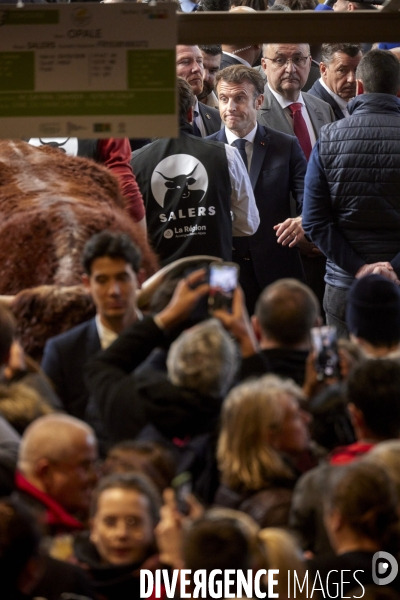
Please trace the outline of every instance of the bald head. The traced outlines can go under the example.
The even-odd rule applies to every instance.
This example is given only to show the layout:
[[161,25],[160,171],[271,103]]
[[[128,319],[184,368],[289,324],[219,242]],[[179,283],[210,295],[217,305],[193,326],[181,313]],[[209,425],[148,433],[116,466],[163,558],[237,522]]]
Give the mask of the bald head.
[[21,441],[18,460],[18,469],[29,482],[41,491],[45,492],[68,511],[74,514],[84,514],[88,510],[92,491],[97,479],[95,464],[97,457],[97,444],[94,432],[87,424],[71,416],[60,414],[50,414],[35,420],[25,431]]
[[35,420],[25,431],[21,441],[18,460],[18,469],[23,473],[30,471],[38,460],[45,458],[53,461],[66,460],[74,456],[76,444],[84,443],[87,441],[95,443],[95,434],[91,427],[82,421],[71,416],[62,414],[51,414]]

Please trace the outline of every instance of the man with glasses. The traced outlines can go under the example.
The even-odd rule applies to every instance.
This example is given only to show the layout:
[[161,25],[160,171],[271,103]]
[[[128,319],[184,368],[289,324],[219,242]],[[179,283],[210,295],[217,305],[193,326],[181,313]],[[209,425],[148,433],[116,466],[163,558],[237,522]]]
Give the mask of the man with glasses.
[[[318,137],[321,126],[335,121],[335,116],[330,105],[322,100],[302,91],[306,83],[311,67],[311,59],[309,44],[263,44],[263,50],[262,67],[267,79],[264,90],[264,101],[258,113],[258,119],[259,123],[285,133],[296,135],[307,160]],[[321,254],[315,245],[303,240],[299,245],[307,283],[317,296],[322,307],[324,291],[325,258]]]
[[266,75],[267,81],[264,91],[264,100],[258,115],[258,120],[261,124],[298,137],[299,141],[307,160],[318,137],[319,131],[322,126],[335,120],[331,107],[325,102],[301,91],[307,80],[311,66],[311,58],[309,44],[263,44],[263,50],[262,67]]

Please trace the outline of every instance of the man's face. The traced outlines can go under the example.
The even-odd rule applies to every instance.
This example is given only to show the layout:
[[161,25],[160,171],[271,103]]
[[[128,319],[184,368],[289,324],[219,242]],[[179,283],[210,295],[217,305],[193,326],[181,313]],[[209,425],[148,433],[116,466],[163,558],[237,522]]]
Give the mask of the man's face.
[[203,77],[204,71],[202,54],[198,46],[188,46],[178,45],[176,48],[176,75],[185,79],[192,89],[193,93],[197,96],[202,92],[203,86]]
[[96,462],[98,457],[96,440],[91,434],[83,432],[71,439],[71,451],[69,456],[61,460],[49,460],[49,465],[46,473],[45,486],[46,492],[55,500],[69,512],[86,515],[90,505],[91,497],[94,487],[97,482],[97,473]]
[[105,562],[114,565],[122,565],[137,562],[142,562],[146,557],[154,542],[153,526],[149,509],[149,502],[146,496],[137,491],[118,488],[111,488],[103,491],[98,500],[98,505],[96,513],[92,520],[90,539]]
[[271,88],[285,98],[292,101],[296,101],[307,80],[311,66],[311,57],[309,51],[309,47],[305,44],[268,44],[264,50],[264,55],[262,59],[262,66],[266,74],[268,82]]
[[84,276],[84,282],[93,299],[97,312],[104,321],[123,318],[134,314],[136,305],[137,278],[130,264],[126,262],[123,258],[113,258],[105,256],[95,259],[92,263],[90,276]]
[[257,111],[263,101],[263,95],[256,96],[254,85],[250,82],[236,83],[230,83],[220,80],[217,89],[219,101],[219,107],[221,118],[227,128],[233,132],[239,137],[243,137],[249,133],[256,125]]
[[220,54],[213,56],[202,51],[203,63],[204,69],[203,86],[203,90],[199,96],[199,100],[206,98],[214,89],[215,83],[215,79],[217,74],[220,69],[222,55]]
[[336,52],[333,57],[329,65],[325,65],[324,63],[320,63],[321,75],[324,82],[333,92],[345,100],[348,101],[356,95],[356,69],[362,57],[361,51],[356,57],[351,57],[342,52]]

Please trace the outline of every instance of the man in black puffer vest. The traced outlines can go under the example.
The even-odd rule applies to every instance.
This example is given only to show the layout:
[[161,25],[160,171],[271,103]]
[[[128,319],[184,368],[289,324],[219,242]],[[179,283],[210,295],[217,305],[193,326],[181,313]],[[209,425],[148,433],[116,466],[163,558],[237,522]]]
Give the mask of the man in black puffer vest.
[[325,279],[326,287],[324,303],[328,324],[337,326],[339,336],[346,337],[345,310],[348,290],[353,280],[371,273],[378,273],[400,285],[400,100],[396,95],[400,87],[400,63],[389,51],[373,50],[364,56],[357,69],[357,96],[348,105],[350,117],[328,125],[321,129],[319,141],[313,149],[305,181],[305,191],[303,209],[303,227],[305,232],[327,257],[327,263]]

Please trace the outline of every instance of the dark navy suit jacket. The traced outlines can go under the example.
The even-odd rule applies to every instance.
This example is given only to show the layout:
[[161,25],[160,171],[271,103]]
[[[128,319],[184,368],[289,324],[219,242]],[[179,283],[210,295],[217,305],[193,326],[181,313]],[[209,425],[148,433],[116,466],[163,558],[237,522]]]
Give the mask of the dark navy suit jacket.
[[[304,274],[298,249],[278,244],[273,226],[283,221],[291,216],[290,199],[291,193],[296,203],[297,213],[301,215],[304,187],[304,178],[307,166],[306,160],[296,136],[288,135],[258,124],[256,135],[254,141],[252,160],[249,174],[260,216],[260,225],[258,230],[253,236],[233,238],[233,246],[237,259],[250,255],[254,266],[258,284],[262,289],[279,278],[293,277],[304,281]],[[225,128],[208,138],[227,143]]]
[[77,418],[83,419],[89,396],[84,380],[84,367],[86,363],[101,347],[96,325],[95,317],[59,335],[49,339],[45,346],[41,366],[46,374],[53,382],[66,411]]
[[346,117],[335,100],[325,89],[317,79],[313,85],[308,91],[308,93],[328,103],[332,107],[336,120],[340,120]]

